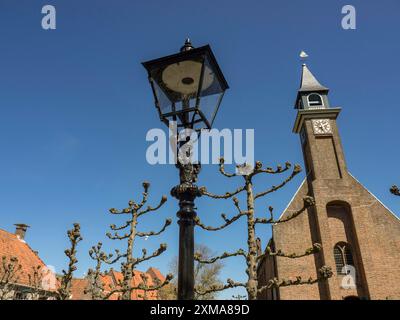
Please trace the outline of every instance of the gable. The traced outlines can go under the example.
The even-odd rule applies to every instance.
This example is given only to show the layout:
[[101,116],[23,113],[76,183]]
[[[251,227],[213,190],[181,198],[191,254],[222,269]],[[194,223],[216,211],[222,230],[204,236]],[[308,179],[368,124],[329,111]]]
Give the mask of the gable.
[[[361,183],[349,172],[348,173],[349,175],[353,181],[354,182],[360,187],[361,187],[363,192],[364,192],[365,196],[369,197],[372,202],[376,202],[376,204],[384,209],[384,211],[388,218],[393,219],[394,217],[394,221],[400,222],[400,217],[398,216],[392,211],[384,204],[369,190]],[[370,204],[369,204],[367,205],[372,205]]]
[[307,178],[305,177],[295,193],[292,198],[289,202],[287,206],[283,211],[281,215],[278,220],[280,220],[286,218],[303,207],[303,198],[307,196],[308,195],[308,191]]

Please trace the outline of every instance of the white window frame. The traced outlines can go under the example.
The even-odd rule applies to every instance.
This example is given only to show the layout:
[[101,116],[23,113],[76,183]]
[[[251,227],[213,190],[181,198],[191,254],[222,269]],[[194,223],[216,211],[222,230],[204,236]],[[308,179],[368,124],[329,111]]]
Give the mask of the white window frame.
[[[324,105],[324,101],[322,96],[316,93],[312,93],[307,96],[307,98],[308,106],[312,108],[322,108],[326,107]],[[309,97],[313,95],[316,95],[320,97],[321,101],[321,104],[315,104],[315,102],[310,102],[310,101]]]

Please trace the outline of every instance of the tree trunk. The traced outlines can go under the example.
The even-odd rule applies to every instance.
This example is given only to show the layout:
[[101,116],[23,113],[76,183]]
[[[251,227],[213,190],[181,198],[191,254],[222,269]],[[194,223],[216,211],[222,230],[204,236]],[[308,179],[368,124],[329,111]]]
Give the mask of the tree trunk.
[[122,296],[122,300],[131,300],[131,290],[133,274],[133,252],[134,240],[136,235],[137,215],[134,211],[132,214],[132,219],[130,225],[130,232],[128,240],[127,255],[126,260],[126,264],[124,267],[123,276],[124,274],[123,283],[123,288],[124,290]]
[[248,295],[249,300],[257,300],[257,289],[258,285],[257,276],[257,251],[255,233],[254,205],[254,199],[253,188],[252,183],[250,179],[246,179],[247,206],[248,213],[247,214],[248,240],[247,242],[248,246],[248,252],[246,261],[247,265],[246,273],[248,274],[248,282],[246,288]]

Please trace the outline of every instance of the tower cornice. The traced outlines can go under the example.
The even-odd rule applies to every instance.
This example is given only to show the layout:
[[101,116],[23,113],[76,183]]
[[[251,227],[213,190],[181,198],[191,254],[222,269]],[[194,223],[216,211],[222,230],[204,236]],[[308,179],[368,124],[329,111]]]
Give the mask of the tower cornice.
[[305,120],[310,119],[324,118],[327,119],[336,119],[341,111],[341,107],[335,107],[337,108],[321,109],[304,109],[298,110],[293,129],[291,130],[295,133],[299,133],[302,127]]

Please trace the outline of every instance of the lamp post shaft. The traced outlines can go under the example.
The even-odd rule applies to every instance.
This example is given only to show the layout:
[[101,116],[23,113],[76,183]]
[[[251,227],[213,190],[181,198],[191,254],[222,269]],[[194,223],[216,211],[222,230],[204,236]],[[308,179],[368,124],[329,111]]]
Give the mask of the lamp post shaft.
[[197,180],[197,176],[200,170],[200,164],[184,164],[178,163],[177,166],[179,170],[180,178],[180,184],[171,189],[171,195],[178,199],[180,210],[177,212],[179,228],[179,250],[178,273],[178,300],[194,300],[194,229],[195,223],[194,219],[196,216],[194,201],[196,197],[201,196],[199,189],[195,183]]
[[179,202],[180,209],[177,214],[179,218],[178,225],[179,223],[179,256],[178,279],[178,300],[193,300],[194,296],[194,218],[197,214],[194,210],[194,196],[184,194]]

